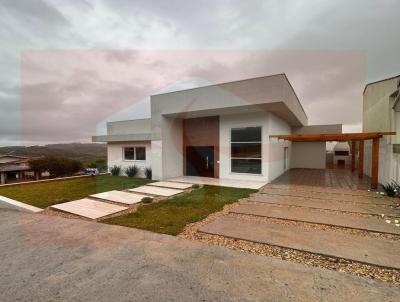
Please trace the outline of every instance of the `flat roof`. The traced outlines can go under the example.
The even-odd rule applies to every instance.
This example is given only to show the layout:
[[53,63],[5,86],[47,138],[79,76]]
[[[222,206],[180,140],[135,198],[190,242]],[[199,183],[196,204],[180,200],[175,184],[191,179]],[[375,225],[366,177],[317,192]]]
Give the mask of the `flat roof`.
[[238,80],[213,84],[196,87],[186,89],[178,90],[162,93],[158,93],[151,95],[153,96],[164,95],[173,93],[189,91],[209,87],[218,86],[228,84],[237,83],[251,80],[267,78],[269,77],[284,76],[295,96],[301,108],[307,119],[308,119],[308,117],[301,102],[300,101],[295,91],[286,74],[284,73],[279,73],[275,74],[251,78],[249,78]]

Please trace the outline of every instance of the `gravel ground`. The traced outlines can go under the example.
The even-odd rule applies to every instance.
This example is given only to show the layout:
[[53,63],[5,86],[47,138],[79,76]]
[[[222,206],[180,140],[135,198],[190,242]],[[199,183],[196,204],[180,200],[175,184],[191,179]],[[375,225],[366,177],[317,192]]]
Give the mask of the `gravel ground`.
[[[222,236],[205,234],[198,231],[201,226],[209,223],[219,217],[233,214],[229,212],[240,203],[226,205],[222,211],[212,214],[202,221],[187,225],[182,233],[178,235],[179,237],[214,245],[223,246],[236,250],[272,257],[294,262],[352,274],[393,283],[400,284],[400,270],[383,268],[351,261],[323,256],[311,253],[298,251],[296,250],[247,241],[228,238]],[[299,227],[314,228],[325,227],[312,224],[284,221],[277,219],[269,219],[271,223],[281,223],[298,224]],[[351,234],[365,236],[380,236],[385,234],[373,234],[373,233],[354,230]],[[343,228],[326,227],[341,233]],[[251,216],[245,219],[258,219],[259,217]],[[247,216],[247,215],[234,214],[234,215]],[[384,237],[386,240],[390,237]],[[399,240],[398,236],[395,240]],[[238,202],[243,202],[243,199]]]

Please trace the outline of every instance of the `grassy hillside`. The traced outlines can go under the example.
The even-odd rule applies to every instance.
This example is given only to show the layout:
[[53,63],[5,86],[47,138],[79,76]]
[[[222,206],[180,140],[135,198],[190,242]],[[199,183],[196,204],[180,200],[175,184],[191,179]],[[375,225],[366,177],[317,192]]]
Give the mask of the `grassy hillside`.
[[73,159],[79,160],[83,162],[84,164],[88,164],[97,160],[106,159],[106,144],[82,143],[71,143],[69,144],[53,144],[41,146],[31,146],[27,147],[23,146],[14,146],[0,147],[0,154],[11,154],[21,156],[35,157],[52,155],[63,156]]

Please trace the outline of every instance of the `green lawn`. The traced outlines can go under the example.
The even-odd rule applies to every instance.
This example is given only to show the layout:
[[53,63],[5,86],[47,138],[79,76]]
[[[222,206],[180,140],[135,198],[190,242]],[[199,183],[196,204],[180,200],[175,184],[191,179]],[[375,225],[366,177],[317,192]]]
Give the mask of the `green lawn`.
[[6,187],[0,187],[0,195],[8,197],[40,208],[45,208],[51,205],[86,197],[89,195],[111,190],[119,190],[136,187],[148,183],[150,180],[135,178],[131,178],[119,176],[103,175],[102,176],[81,178],[76,179],[47,182],[31,184],[10,186]]
[[212,213],[222,210],[224,205],[234,202],[241,198],[247,197],[250,194],[256,192],[256,190],[212,186],[206,186],[200,189],[197,189],[189,193],[167,200],[152,204],[140,206],[137,212],[108,219],[103,221],[105,223],[143,229],[155,232],[176,235],[180,233],[187,224],[202,220]]

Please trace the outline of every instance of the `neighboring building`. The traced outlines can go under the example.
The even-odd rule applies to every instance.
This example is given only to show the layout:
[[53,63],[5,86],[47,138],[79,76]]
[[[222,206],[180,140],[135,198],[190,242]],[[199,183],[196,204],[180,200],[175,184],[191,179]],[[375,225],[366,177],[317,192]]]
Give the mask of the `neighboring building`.
[[0,155],[0,184],[4,184],[8,182],[14,182],[24,180],[28,178],[34,178],[34,174],[31,170],[28,162],[30,158],[21,156],[9,155]]
[[108,166],[118,165],[124,168],[136,164],[142,171],[146,167],[152,168],[153,179],[165,179],[188,175],[232,179],[271,181],[290,168],[315,168],[324,169],[326,165],[326,142],[302,143],[270,139],[269,134],[283,134],[342,133],[342,125],[307,126],[308,120],[303,108],[285,74],[268,76],[155,95],[151,96],[151,118],[127,121],[111,122],[107,123],[107,135],[93,137],[94,142],[108,142]]
[[[400,182],[400,95],[399,91],[400,83],[400,75],[394,77],[367,84],[364,90],[363,97],[363,132],[390,131],[398,132],[392,136],[386,136],[380,139],[379,158],[379,182],[383,184],[389,183],[393,180]],[[370,176],[371,166],[371,142],[366,142],[365,147],[365,158],[364,162],[365,168],[365,173]]]

